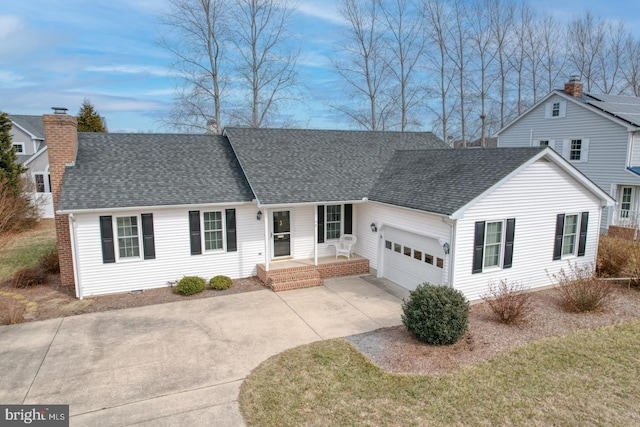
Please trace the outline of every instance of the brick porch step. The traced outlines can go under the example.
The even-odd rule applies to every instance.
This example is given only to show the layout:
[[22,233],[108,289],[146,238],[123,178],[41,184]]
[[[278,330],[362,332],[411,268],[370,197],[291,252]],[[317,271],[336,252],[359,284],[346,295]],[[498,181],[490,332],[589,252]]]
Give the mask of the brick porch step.
[[322,286],[324,282],[317,270],[313,268],[301,268],[300,270],[294,271],[289,270],[287,271],[270,273],[266,284],[275,292],[287,290],[297,289],[318,286]]

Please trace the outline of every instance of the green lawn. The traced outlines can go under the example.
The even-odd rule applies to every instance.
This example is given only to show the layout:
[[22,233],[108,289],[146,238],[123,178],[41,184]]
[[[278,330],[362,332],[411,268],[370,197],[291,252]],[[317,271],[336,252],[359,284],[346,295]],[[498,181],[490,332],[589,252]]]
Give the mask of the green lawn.
[[396,375],[388,374],[376,367],[344,340],[322,341],[290,350],[273,357],[256,368],[243,384],[240,397],[242,411],[248,424],[259,426],[473,426],[551,425],[562,426],[619,426],[640,425],[640,321],[601,329],[579,331],[567,336],[548,339],[527,345],[489,361],[441,376]]
[[0,281],[12,276],[15,272],[21,268],[35,266],[40,256],[45,253],[55,248],[56,244],[55,229],[53,220],[41,220],[33,229],[22,232],[18,234],[0,236],[1,241],[0,244]]

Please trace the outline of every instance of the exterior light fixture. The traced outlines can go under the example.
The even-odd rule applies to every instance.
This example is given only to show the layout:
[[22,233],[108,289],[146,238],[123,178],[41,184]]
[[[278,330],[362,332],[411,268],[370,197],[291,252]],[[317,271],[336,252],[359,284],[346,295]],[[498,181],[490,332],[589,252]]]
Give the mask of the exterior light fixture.
[[445,242],[442,247],[443,247],[443,250],[445,254],[449,254],[450,252],[450,247],[449,243],[447,243]]
[[257,218],[258,221],[260,221],[262,217],[262,211],[258,211],[257,214],[256,218]]
[[377,230],[377,225],[375,223],[371,223],[370,228],[371,226],[371,231],[375,233],[378,229]]

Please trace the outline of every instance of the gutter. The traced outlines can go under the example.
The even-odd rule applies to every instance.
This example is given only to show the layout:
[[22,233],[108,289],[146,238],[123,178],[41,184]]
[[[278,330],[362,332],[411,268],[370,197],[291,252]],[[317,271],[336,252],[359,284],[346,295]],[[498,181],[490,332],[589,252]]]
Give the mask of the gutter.
[[77,226],[75,217],[72,212],[69,216],[70,236],[72,255],[72,261],[73,267],[74,279],[76,290],[76,297],[82,301],[83,298],[82,290],[80,284],[81,283],[80,278],[79,267],[77,257],[77,237],[76,228]]
[[124,207],[100,208],[76,209],[64,209],[54,212],[57,214],[68,214],[70,215],[75,213],[80,214],[102,212],[121,212],[128,211],[151,210],[180,209],[189,208],[217,207],[220,206],[240,206],[251,205],[255,203],[255,200],[250,202],[237,202],[215,203],[193,204],[167,205],[136,206]]

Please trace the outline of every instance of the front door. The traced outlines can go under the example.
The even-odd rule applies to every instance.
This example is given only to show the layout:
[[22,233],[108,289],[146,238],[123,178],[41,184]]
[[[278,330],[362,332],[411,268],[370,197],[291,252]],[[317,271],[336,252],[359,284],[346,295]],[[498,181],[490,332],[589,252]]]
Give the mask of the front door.
[[273,258],[291,256],[290,243],[291,232],[290,227],[290,211],[275,211],[273,214]]

